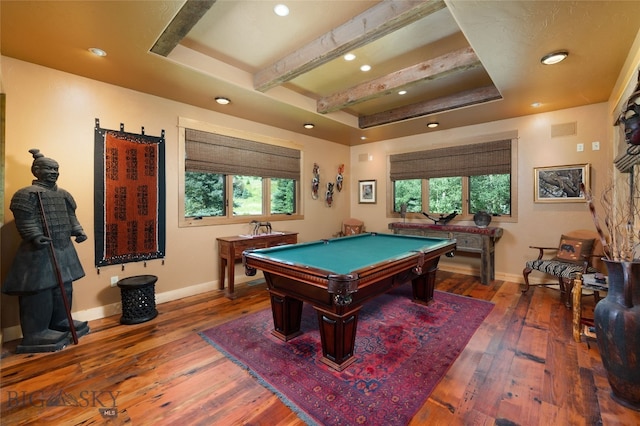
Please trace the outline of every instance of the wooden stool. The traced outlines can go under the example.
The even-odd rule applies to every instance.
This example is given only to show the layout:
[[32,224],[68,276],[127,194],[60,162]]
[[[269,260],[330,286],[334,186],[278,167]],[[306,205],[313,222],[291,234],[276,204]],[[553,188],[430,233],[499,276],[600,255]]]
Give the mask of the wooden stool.
[[158,313],[156,309],[155,298],[155,284],[158,278],[153,275],[141,275],[127,278],[120,280],[117,285],[121,289],[122,307],[122,316],[120,320],[120,324],[136,324],[148,321],[156,317]]

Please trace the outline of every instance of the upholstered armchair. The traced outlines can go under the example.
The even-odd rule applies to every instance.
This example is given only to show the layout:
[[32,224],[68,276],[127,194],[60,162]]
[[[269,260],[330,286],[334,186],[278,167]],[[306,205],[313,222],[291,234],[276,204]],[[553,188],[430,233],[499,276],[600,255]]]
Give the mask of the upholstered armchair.
[[[603,265],[601,259],[604,255],[603,247],[596,232],[587,230],[576,230],[561,236],[558,246],[552,247],[529,246],[530,248],[538,250],[538,258],[527,261],[523,271],[524,283],[521,287],[523,293],[527,292],[530,287],[534,285],[548,286],[553,285],[559,285],[562,301],[567,307],[571,307],[571,292],[576,274],[594,273],[603,271]],[[544,282],[539,284],[529,284],[529,273],[537,271],[557,278],[557,283]]]
[[336,236],[340,237],[360,234],[364,232],[364,222],[358,219],[352,218],[344,220],[342,226],[342,230]]

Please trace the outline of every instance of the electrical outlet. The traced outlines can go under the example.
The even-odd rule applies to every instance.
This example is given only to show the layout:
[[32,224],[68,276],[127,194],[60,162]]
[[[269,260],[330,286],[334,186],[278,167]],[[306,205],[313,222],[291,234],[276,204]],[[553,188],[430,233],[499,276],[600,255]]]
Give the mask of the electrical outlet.
[[118,282],[119,281],[118,276],[112,276],[110,279],[110,283],[111,287],[116,287]]
[[582,143],[578,143],[577,146],[577,152],[583,152],[584,150],[584,144]]
[[600,146],[599,141],[595,141],[593,142],[592,143],[592,150],[595,151],[600,150]]

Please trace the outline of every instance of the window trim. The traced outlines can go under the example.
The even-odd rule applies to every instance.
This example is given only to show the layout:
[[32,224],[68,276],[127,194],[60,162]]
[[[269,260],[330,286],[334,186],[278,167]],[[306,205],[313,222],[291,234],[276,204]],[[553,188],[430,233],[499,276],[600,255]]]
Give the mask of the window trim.
[[[432,149],[437,149],[475,144],[507,139],[511,139],[511,216],[499,216],[493,217],[492,223],[518,223],[518,177],[519,173],[518,168],[518,138],[517,131],[511,131],[501,135],[485,136],[473,141],[468,140],[450,144],[434,146]],[[386,195],[387,209],[386,216],[390,219],[401,219],[400,212],[394,212],[394,185],[390,175],[391,165],[391,156],[397,154],[402,154],[420,151],[425,151],[430,149],[419,149],[415,149],[397,152],[391,152],[387,154],[387,188]],[[469,214],[460,214],[453,219],[452,223],[458,222],[473,221],[473,215]],[[428,202],[428,179],[422,178],[422,192],[423,202]],[[425,216],[421,213],[411,213],[407,212],[405,219],[416,220],[414,219],[426,220]],[[465,179],[463,179],[463,198],[466,196],[466,192]],[[468,206],[468,200],[463,199],[463,204]]]
[[[178,169],[178,227],[210,226],[232,224],[245,224],[251,220],[268,221],[277,221],[300,220],[304,219],[302,200],[301,196],[303,176],[304,153],[301,145],[291,141],[229,128],[179,116],[178,123],[178,144],[179,154]],[[185,217],[185,184],[186,128],[224,135],[267,144],[300,150],[301,177],[296,186],[296,213],[291,215],[283,214],[269,215],[270,199],[270,193],[263,193],[263,208],[267,213],[262,215],[242,216],[228,216],[229,212],[223,217],[205,217],[201,218]],[[226,186],[231,185],[230,179],[226,179]],[[263,189],[265,184],[268,178],[263,181]]]

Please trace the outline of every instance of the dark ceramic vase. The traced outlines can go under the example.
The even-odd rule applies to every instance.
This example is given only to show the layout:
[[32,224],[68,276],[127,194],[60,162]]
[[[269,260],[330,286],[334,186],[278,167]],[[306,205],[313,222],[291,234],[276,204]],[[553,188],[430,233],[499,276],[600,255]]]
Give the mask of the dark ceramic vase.
[[594,319],[598,346],[612,392],[613,399],[626,407],[640,411],[640,262],[623,262],[604,260],[607,267],[609,287],[607,296],[597,304],[594,313]]
[[477,211],[479,212],[475,213],[473,218],[474,222],[478,227],[483,228],[487,227],[491,222],[492,218],[490,214],[485,211]]

